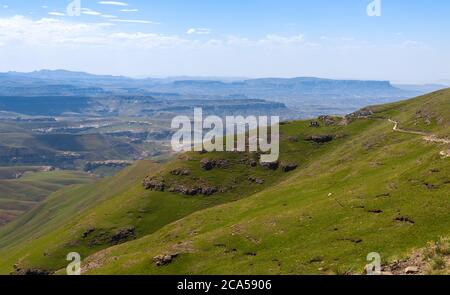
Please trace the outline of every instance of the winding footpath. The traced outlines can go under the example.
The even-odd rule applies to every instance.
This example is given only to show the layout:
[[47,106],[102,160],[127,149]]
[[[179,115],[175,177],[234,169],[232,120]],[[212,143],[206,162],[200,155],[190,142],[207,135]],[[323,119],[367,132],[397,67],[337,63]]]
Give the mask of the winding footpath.
[[[398,132],[411,134],[424,136],[423,137],[423,141],[424,140],[427,142],[443,144],[450,144],[450,140],[448,139],[438,137],[432,134],[426,133],[427,132],[415,131],[407,130],[399,128],[399,122],[391,119],[387,119],[390,120],[388,121],[394,124],[393,131]],[[441,150],[440,154],[443,158],[447,158],[450,157],[450,149],[442,151]]]

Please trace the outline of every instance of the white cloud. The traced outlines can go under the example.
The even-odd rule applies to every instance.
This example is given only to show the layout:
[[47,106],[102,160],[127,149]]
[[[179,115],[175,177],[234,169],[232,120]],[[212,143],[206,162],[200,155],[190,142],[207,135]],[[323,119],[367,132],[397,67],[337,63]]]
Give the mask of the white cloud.
[[97,3],[105,5],[124,6],[128,6],[128,3],[115,1],[100,1]]
[[5,9],[10,8],[8,7],[10,6],[6,5],[1,6]]
[[137,12],[140,10],[136,9],[122,9],[119,11],[124,12]]
[[99,16],[103,14],[101,13],[96,11],[88,8],[82,8],[81,11],[82,14],[94,16]]
[[210,34],[211,32],[211,30],[207,28],[189,28],[186,33],[189,34],[206,35]]
[[106,18],[117,18],[117,16],[105,14],[102,14],[101,17]]
[[49,12],[48,14],[52,16],[65,16],[65,13],[57,12]]
[[118,22],[126,23],[143,24],[151,24],[158,25],[161,23],[146,20],[142,20],[126,19],[114,19],[111,21]]
[[283,36],[273,34],[269,35],[268,35],[264,38],[258,41],[258,43],[262,44],[275,45],[292,45],[304,43],[304,39],[303,35],[289,36]]
[[[187,40],[174,36],[152,33],[125,33],[112,31],[109,29],[115,25],[111,23],[74,23],[52,18],[43,18],[39,20],[33,20],[21,15],[8,18],[0,18],[0,42],[12,46],[24,46],[24,48],[32,48],[36,46],[43,48],[62,47],[66,46],[83,48],[90,45],[97,46],[104,46],[122,47],[126,46],[133,47],[147,47],[170,46],[180,44]],[[120,20],[110,19],[113,21],[122,21]]]
[[79,70],[99,73],[133,75],[195,75],[284,76],[303,75],[368,79],[381,79],[417,81],[449,76],[450,62],[448,50],[427,47],[419,41],[398,40],[393,44],[357,41],[342,41],[334,42],[322,41],[319,47],[312,45],[309,40],[302,35],[270,34],[260,38],[248,38],[244,36],[230,36],[223,38],[215,38],[197,39],[190,37],[149,32],[153,27],[136,26],[136,30],[142,28],[146,32],[133,32],[128,28],[120,30],[124,26],[112,19],[98,18],[108,23],[77,23],[83,18],[73,18],[65,20],[55,16],[36,20],[23,16],[0,18],[0,72],[9,70],[30,71],[41,68]]

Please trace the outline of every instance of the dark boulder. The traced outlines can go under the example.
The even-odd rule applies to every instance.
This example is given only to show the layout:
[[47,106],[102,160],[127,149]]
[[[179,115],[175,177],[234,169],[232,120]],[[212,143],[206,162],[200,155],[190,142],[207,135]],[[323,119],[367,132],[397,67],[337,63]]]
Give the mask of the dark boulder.
[[277,161],[273,162],[261,162],[261,166],[264,168],[271,170],[277,170],[279,166],[279,162]]
[[311,136],[306,139],[307,141],[311,141],[317,143],[325,143],[329,142],[333,140],[333,136],[331,135],[317,135],[315,136]]
[[110,240],[111,244],[115,245],[119,244],[132,240],[136,239],[135,228],[133,227],[127,227],[129,228],[125,228],[119,229],[113,236],[112,235]]
[[215,166],[215,162],[216,161],[205,158],[200,161],[200,164],[203,169],[208,171],[213,169]]
[[292,171],[296,169],[297,169],[298,165],[295,163],[287,163],[283,162],[281,165],[282,171],[287,173],[288,172]]

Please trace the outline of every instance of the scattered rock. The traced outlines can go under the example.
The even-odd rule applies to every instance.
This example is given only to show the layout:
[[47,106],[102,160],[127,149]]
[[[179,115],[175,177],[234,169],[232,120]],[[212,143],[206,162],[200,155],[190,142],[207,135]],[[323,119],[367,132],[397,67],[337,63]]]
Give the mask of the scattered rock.
[[333,136],[331,135],[318,135],[314,136],[311,136],[305,139],[308,141],[310,141],[321,144],[329,142],[333,140]]
[[13,266],[15,270],[12,274],[16,275],[29,276],[46,276],[51,275],[55,272],[48,270],[36,268],[22,269],[16,264]]
[[415,221],[414,221],[410,218],[406,216],[398,216],[400,217],[396,217],[395,220],[396,221],[403,222],[411,224],[415,224]]
[[182,185],[178,185],[170,189],[169,191],[175,193],[179,193],[188,196],[193,196],[201,194],[208,196],[212,195],[218,192],[218,189],[215,187],[206,186],[200,187],[190,187]]
[[375,209],[371,210],[368,210],[369,213],[378,214],[384,213],[383,212],[383,211],[379,209]]
[[331,126],[336,124],[336,122],[334,118],[330,116],[326,115],[322,116],[320,116],[319,119],[320,120],[327,126]]
[[419,272],[419,271],[418,267],[414,266],[410,266],[406,268],[405,269],[405,273],[408,274],[415,274]]
[[311,121],[309,126],[313,128],[317,128],[320,127],[320,123],[316,121]]
[[355,244],[358,244],[364,241],[361,239],[347,238],[343,238],[341,239],[337,239],[340,241],[346,241],[351,242]]
[[89,235],[95,231],[95,228],[93,227],[91,227],[89,228],[83,232],[82,236],[83,238],[87,238]]
[[281,167],[283,172],[287,172],[286,173],[294,170],[297,169],[298,165],[295,163],[286,163],[282,162]]
[[441,158],[445,159],[450,157],[450,148],[449,150],[445,150],[440,152],[440,154]]
[[257,184],[261,185],[265,183],[266,182],[262,179],[260,179],[253,177],[249,177],[248,180]]
[[321,257],[315,257],[311,259],[307,262],[310,264],[319,263],[323,262],[323,258]]
[[202,188],[201,189],[201,193],[206,196],[209,196],[215,194],[218,190],[217,188],[213,187],[204,187]]
[[159,267],[167,265],[173,262],[174,258],[175,258],[179,255],[177,254],[166,254],[164,255],[159,255],[154,257],[153,259],[153,263],[157,266]]
[[273,162],[261,162],[261,166],[264,168],[271,170],[277,170],[279,166],[279,162],[277,161]]
[[228,160],[219,159],[217,160],[211,160],[207,158],[205,158],[200,161],[200,164],[203,169],[208,171],[213,169],[216,168],[226,168],[226,167],[228,164]]
[[345,126],[349,125],[352,121],[353,120],[349,117],[347,116],[343,118],[339,123],[340,126]]
[[366,118],[374,114],[374,113],[371,109],[367,108],[364,108],[360,110],[353,113],[349,115],[348,116],[348,117],[353,118]]
[[215,166],[215,162],[212,160],[205,158],[200,161],[200,164],[203,169],[208,171],[213,169]]
[[114,245],[120,244],[128,241],[136,239],[135,228],[133,227],[129,227],[127,228],[123,228],[118,230],[110,239],[110,243]]
[[165,184],[163,179],[153,178],[146,177],[143,182],[144,188],[148,190],[149,189],[155,191],[161,191],[161,192],[165,190]]
[[175,169],[170,172],[170,173],[175,176],[189,176],[191,173],[192,172],[188,169]]

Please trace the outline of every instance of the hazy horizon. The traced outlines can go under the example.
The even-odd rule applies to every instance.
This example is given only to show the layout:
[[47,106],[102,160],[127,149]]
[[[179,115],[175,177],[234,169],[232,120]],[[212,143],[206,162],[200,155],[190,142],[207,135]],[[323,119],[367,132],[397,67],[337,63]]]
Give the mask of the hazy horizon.
[[18,71],[12,71],[0,72],[2,74],[14,73],[27,74],[35,73],[45,71],[64,71],[76,73],[81,73],[98,76],[102,76],[123,77],[133,79],[168,79],[166,80],[175,79],[210,80],[219,80],[225,82],[241,81],[245,80],[260,79],[285,79],[308,78],[312,78],[328,80],[369,81],[386,81],[394,85],[415,85],[420,86],[431,85],[450,86],[450,81],[440,81],[425,83],[420,83],[400,81],[393,81],[385,79],[365,79],[353,78],[339,77],[333,78],[329,77],[307,76],[273,76],[248,77],[226,76],[217,76],[201,75],[197,76],[180,74],[167,76],[149,75],[131,76],[118,74],[100,73],[96,73],[80,70],[72,70],[57,68],[53,69],[43,68],[25,72]]

